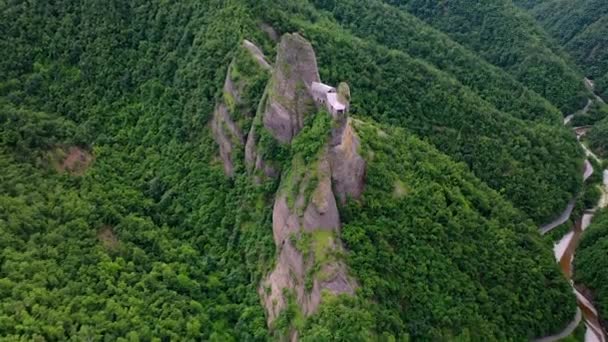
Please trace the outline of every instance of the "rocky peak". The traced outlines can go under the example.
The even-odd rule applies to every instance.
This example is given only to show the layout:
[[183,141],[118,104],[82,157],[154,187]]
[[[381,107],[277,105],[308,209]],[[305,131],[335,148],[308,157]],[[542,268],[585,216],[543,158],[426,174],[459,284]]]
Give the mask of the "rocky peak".
[[[331,134],[317,138],[327,141],[313,159],[305,162],[303,156],[296,153],[282,175],[279,190],[276,195],[273,210],[273,233],[278,255],[275,268],[262,282],[259,292],[267,311],[270,326],[287,306],[288,294],[294,298],[303,314],[310,315],[316,311],[322,300],[321,293],[337,294],[354,294],[357,284],[348,274],[348,270],[342,258],[344,249],[340,239],[341,220],[336,199],[345,202],[347,198],[359,198],[363,189],[365,170],[365,162],[358,153],[359,141],[346,110],[337,115],[331,115]],[[312,83],[320,83],[315,56],[310,44],[298,34],[289,34],[282,37],[279,47],[273,75],[267,88],[262,127],[278,141],[285,144],[290,143],[303,129],[304,117],[317,112],[311,89]],[[340,100],[347,102],[350,98],[350,91],[345,83],[339,86]],[[253,153],[249,155],[257,170],[267,166]],[[248,137],[253,140],[247,144],[248,150],[254,151],[255,129]],[[316,103],[320,107],[324,107],[323,103]]]
[[320,80],[317,66],[315,53],[310,43],[298,34],[284,34],[278,46],[274,71],[269,86],[268,102],[263,115],[263,123],[266,128],[280,143],[289,143],[296,134],[302,129],[305,115],[315,112],[315,104],[310,91],[311,84]]
[[[344,203],[348,197],[357,199],[362,193],[366,162],[358,155],[359,141],[347,115],[350,91],[345,83],[336,88],[331,87],[331,95],[346,105],[331,113],[329,121],[314,117],[315,129],[307,132],[332,131],[322,138],[326,143],[317,144],[319,151],[297,150],[290,145],[295,137],[302,133],[306,116],[316,114],[319,108],[326,108],[327,102],[314,100],[312,85],[320,82],[315,54],[311,44],[298,34],[286,34],[280,39],[274,69],[267,63],[261,51],[249,41],[244,41],[242,47],[264,72],[271,70],[272,74],[260,99],[247,138],[243,136],[239,122],[252,115],[238,110],[246,99],[247,76],[238,70],[239,78],[232,77],[233,68],[238,65],[237,60],[231,63],[224,87],[224,97],[215,110],[212,126],[227,173],[233,174],[232,154],[246,139],[245,154],[246,166],[258,181],[263,176],[282,179],[275,195],[273,210],[273,232],[277,253],[276,266],[261,283],[259,293],[267,310],[269,326],[287,306],[288,294],[294,298],[303,314],[310,315],[316,311],[322,300],[322,292],[333,294],[354,294],[357,284],[348,274],[348,270],[343,260],[344,250],[340,238],[341,223],[337,199]],[[283,168],[286,155],[291,157],[290,165]]]

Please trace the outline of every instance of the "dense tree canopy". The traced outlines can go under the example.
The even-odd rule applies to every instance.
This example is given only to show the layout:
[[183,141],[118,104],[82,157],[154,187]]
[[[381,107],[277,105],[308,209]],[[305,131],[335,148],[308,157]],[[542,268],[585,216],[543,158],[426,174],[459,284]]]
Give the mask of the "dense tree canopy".
[[574,261],[574,278],[577,283],[584,284],[591,292],[595,301],[594,303],[599,312],[600,317],[606,318],[608,313],[608,271],[608,258],[605,257],[608,253],[608,211],[604,210],[597,214],[583,236],[577,251],[576,257]]
[[548,99],[565,113],[572,113],[584,104],[585,91],[578,69],[551,41],[537,23],[509,1],[499,0],[460,0],[444,2],[421,0],[383,0],[408,11],[448,34],[453,39],[474,51],[491,63],[506,70],[517,79],[541,95]]
[[543,27],[567,50],[587,76],[595,80],[602,96],[608,99],[608,2],[601,0],[550,0],[546,1],[528,0],[515,0],[516,3],[528,9]]
[[[363,199],[340,208],[344,219],[342,238],[348,251],[343,257],[361,285],[357,296],[327,300],[316,315],[304,319],[292,305],[282,317],[285,327],[297,326],[302,340],[360,340],[380,338],[522,340],[556,332],[573,316],[574,299],[552,258],[549,247],[540,242],[534,226],[559,212],[580,186],[581,152],[573,135],[560,125],[556,107],[513,77],[404,11],[390,20],[418,26],[410,44],[390,38],[385,26],[370,21],[387,9],[377,2],[357,20],[337,16],[319,1],[142,1],[3,1],[0,10],[0,170],[0,340],[160,340],[263,341],[273,337],[257,292],[260,281],[273,266],[272,203],[277,181],[255,184],[238,164],[232,180],[224,175],[208,122],[220,97],[226,72],[244,37],[256,43],[269,56],[274,56],[275,44],[259,26],[264,21],[280,32],[300,31],[315,47],[322,79],[332,84],[348,80],[369,173]],[[312,121],[313,127],[290,149],[281,145],[281,163],[296,153],[306,154],[320,147],[314,133],[327,130],[327,121]],[[261,96],[263,80],[244,95],[250,110]],[[343,4],[361,10],[354,1]],[[80,163],[77,172],[67,164]]]

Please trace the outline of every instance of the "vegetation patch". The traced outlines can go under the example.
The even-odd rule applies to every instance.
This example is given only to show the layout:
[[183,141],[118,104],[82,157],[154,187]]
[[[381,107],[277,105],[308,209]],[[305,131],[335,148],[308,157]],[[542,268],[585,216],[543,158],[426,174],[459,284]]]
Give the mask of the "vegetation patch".
[[106,225],[101,228],[97,233],[97,237],[102,244],[105,249],[111,251],[115,251],[119,248],[120,244],[118,238],[114,232],[111,226]]
[[49,162],[57,172],[63,173],[66,172],[72,175],[82,176],[91,165],[94,159],[90,153],[82,148],[74,146],[68,147],[57,147],[55,148],[47,154]]

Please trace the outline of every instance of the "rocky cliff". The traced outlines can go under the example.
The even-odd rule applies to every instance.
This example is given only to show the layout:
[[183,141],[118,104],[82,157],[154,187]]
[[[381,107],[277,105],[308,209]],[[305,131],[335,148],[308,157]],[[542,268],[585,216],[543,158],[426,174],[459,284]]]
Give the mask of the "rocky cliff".
[[[314,51],[310,43],[298,34],[284,34],[278,45],[275,66],[256,115],[256,121],[251,129],[246,146],[246,161],[248,169],[256,174],[258,178],[262,175],[269,177],[277,177],[279,169],[276,162],[278,151],[272,151],[280,149],[280,145],[289,144],[294,137],[303,128],[305,116],[316,112],[315,104],[310,91],[311,84],[320,80]],[[264,153],[269,158],[263,158]]]
[[341,259],[343,248],[339,238],[340,230],[340,218],[334,194],[332,190],[331,170],[326,149],[315,162],[313,167],[307,168],[303,161],[297,155],[292,162],[290,170],[281,183],[281,189],[276,197],[273,212],[273,233],[278,252],[276,267],[264,281],[260,289],[260,293],[269,316],[269,322],[273,321],[286,306],[286,292],[292,292],[303,314],[309,315],[314,312],[320,303],[322,290],[326,290],[332,294],[348,293],[353,294],[357,284],[349,276],[345,265]]
[[[233,159],[246,140],[244,152],[245,166],[258,184],[263,178],[279,180],[279,188],[273,199],[272,225],[277,254],[275,266],[260,284],[259,293],[268,314],[269,326],[281,315],[290,300],[294,299],[303,315],[313,314],[322,301],[323,295],[354,294],[358,284],[349,275],[344,259],[345,251],[340,238],[341,221],[337,202],[344,204],[348,198],[358,199],[364,190],[365,162],[359,154],[359,139],[347,114],[331,115],[325,111],[325,106],[316,106],[311,93],[312,82],[320,82],[315,54],[311,44],[298,34],[286,34],[280,39],[274,68],[263,92],[256,103],[257,109],[244,105],[244,89],[250,84],[235,60],[231,63],[224,87],[224,99],[217,106],[212,124],[227,174],[234,174]],[[243,47],[262,70],[272,69],[259,49],[245,40]],[[348,101],[351,93],[346,84],[339,86],[342,101]],[[251,118],[255,112],[247,137],[243,135],[243,118]]]
[[245,132],[249,129],[260,97],[255,90],[265,83],[272,68],[265,58],[260,49],[248,40],[244,40],[228,68],[223,88],[222,96],[215,108],[211,124],[213,135],[219,147],[220,154],[226,175],[232,177],[234,173],[235,155],[245,143]]
[[[260,124],[264,130],[281,144],[287,144],[300,138],[299,134],[309,135],[324,126],[304,127],[305,118],[310,115],[326,115],[327,128],[325,136],[314,136],[309,138],[322,142],[321,147],[313,156],[305,156],[292,147],[292,160],[285,165],[273,209],[273,233],[278,255],[275,267],[262,283],[259,291],[268,313],[268,320],[270,324],[279,316],[288,303],[289,296],[295,300],[303,314],[309,315],[315,312],[322,300],[322,293],[333,295],[354,293],[357,286],[355,280],[350,277],[343,259],[344,251],[340,238],[341,222],[336,197],[344,203],[348,197],[357,198],[362,194],[365,171],[365,162],[358,153],[359,141],[347,116],[332,117],[325,110],[318,111],[312,98],[310,88],[312,82],[320,82],[314,51],[309,43],[298,34],[288,34],[282,37],[277,54],[276,66],[266,91]],[[248,147],[254,146],[256,124],[254,124]],[[255,167],[260,168],[264,163],[257,157]],[[253,161],[253,154],[247,153],[249,162]]]

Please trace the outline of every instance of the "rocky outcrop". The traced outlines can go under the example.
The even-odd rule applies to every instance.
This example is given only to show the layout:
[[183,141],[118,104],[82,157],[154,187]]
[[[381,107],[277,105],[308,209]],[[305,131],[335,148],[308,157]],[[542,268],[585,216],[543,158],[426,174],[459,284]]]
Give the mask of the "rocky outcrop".
[[[259,183],[261,176],[276,178],[280,171],[272,160],[265,160],[262,156],[269,147],[260,142],[262,134],[268,133],[270,137],[263,142],[275,145],[289,144],[293,138],[303,128],[305,116],[316,113],[316,107],[310,91],[311,84],[320,80],[314,51],[310,43],[298,34],[294,33],[282,36],[277,49],[277,56],[271,78],[266,88],[264,96],[257,111],[256,120],[260,125],[252,125],[247,141],[245,152],[246,167]],[[270,142],[270,138],[277,141]]]
[[340,219],[331,182],[331,171],[327,153],[323,154],[312,169],[307,169],[302,160],[294,160],[291,171],[282,182],[280,191],[276,198],[273,213],[273,231],[275,243],[278,249],[278,259],[275,268],[260,286],[260,294],[267,310],[269,323],[272,323],[287,305],[285,293],[290,292],[294,295],[301,310],[306,316],[314,313],[321,301],[321,295],[323,291],[336,295],[343,293],[353,294],[357,285],[348,275],[347,269],[341,258],[343,248],[339,239],[340,227]]
[[[245,136],[241,127],[249,125],[254,115],[247,103],[257,99],[244,98],[249,89],[261,75],[269,72],[271,68],[260,49],[248,40],[244,40],[240,48],[228,69],[223,88],[223,96],[216,106],[211,123],[213,136],[219,147],[219,151],[226,175],[232,177],[234,173],[235,152],[245,144]],[[250,59],[255,66],[252,70],[238,70],[238,65],[243,64],[243,59]]]
[[[310,43],[297,34],[286,34],[280,40],[274,69],[258,107],[245,147],[245,159],[247,168],[257,182],[261,177],[282,178],[273,207],[273,232],[277,253],[276,266],[260,284],[259,293],[268,314],[269,326],[287,306],[290,297],[295,300],[303,314],[309,315],[315,312],[322,300],[322,293],[337,294],[354,294],[357,284],[350,276],[343,260],[344,250],[340,238],[341,222],[336,197],[343,203],[349,198],[359,198],[363,190],[365,171],[365,162],[359,154],[359,140],[345,110],[330,116],[333,121],[330,135],[319,137],[327,142],[315,156],[307,156],[307,163],[299,153],[292,157],[291,164],[281,173],[281,163],[276,162],[283,148],[289,145],[304,127],[305,118],[318,112],[311,90],[312,82],[320,82],[315,54]],[[339,95],[347,102],[351,96],[347,84],[341,84]]]
[[225,174],[231,178],[234,174],[233,158],[232,157],[235,147],[243,144],[243,134],[228,114],[228,109],[224,103],[220,103],[216,108],[211,123],[212,133],[219,147],[220,157],[223,163]]
[[360,142],[352,126],[352,121],[347,117],[344,122],[336,127],[332,133],[331,146],[329,157],[334,191],[343,205],[348,198],[358,199],[362,195],[364,184],[366,162],[359,154]]
[[[277,168],[270,163],[264,160],[261,151],[258,151],[258,145],[259,139],[258,132],[262,129],[260,124],[256,121],[260,118],[257,116],[248,136],[245,148],[245,161],[248,173],[255,175],[254,176],[256,183],[260,183],[260,176],[262,175],[268,178],[276,178],[279,176]],[[261,175],[256,173],[261,172]]]
[[298,34],[294,33],[283,36],[278,47],[275,68],[270,82],[268,98],[263,116],[264,127],[281,143],[289,143],[296,134],[302,129],[305,115],[315,112],[315,105],[310,90],[311,84],[320,80],[314,51],[310,43]]

